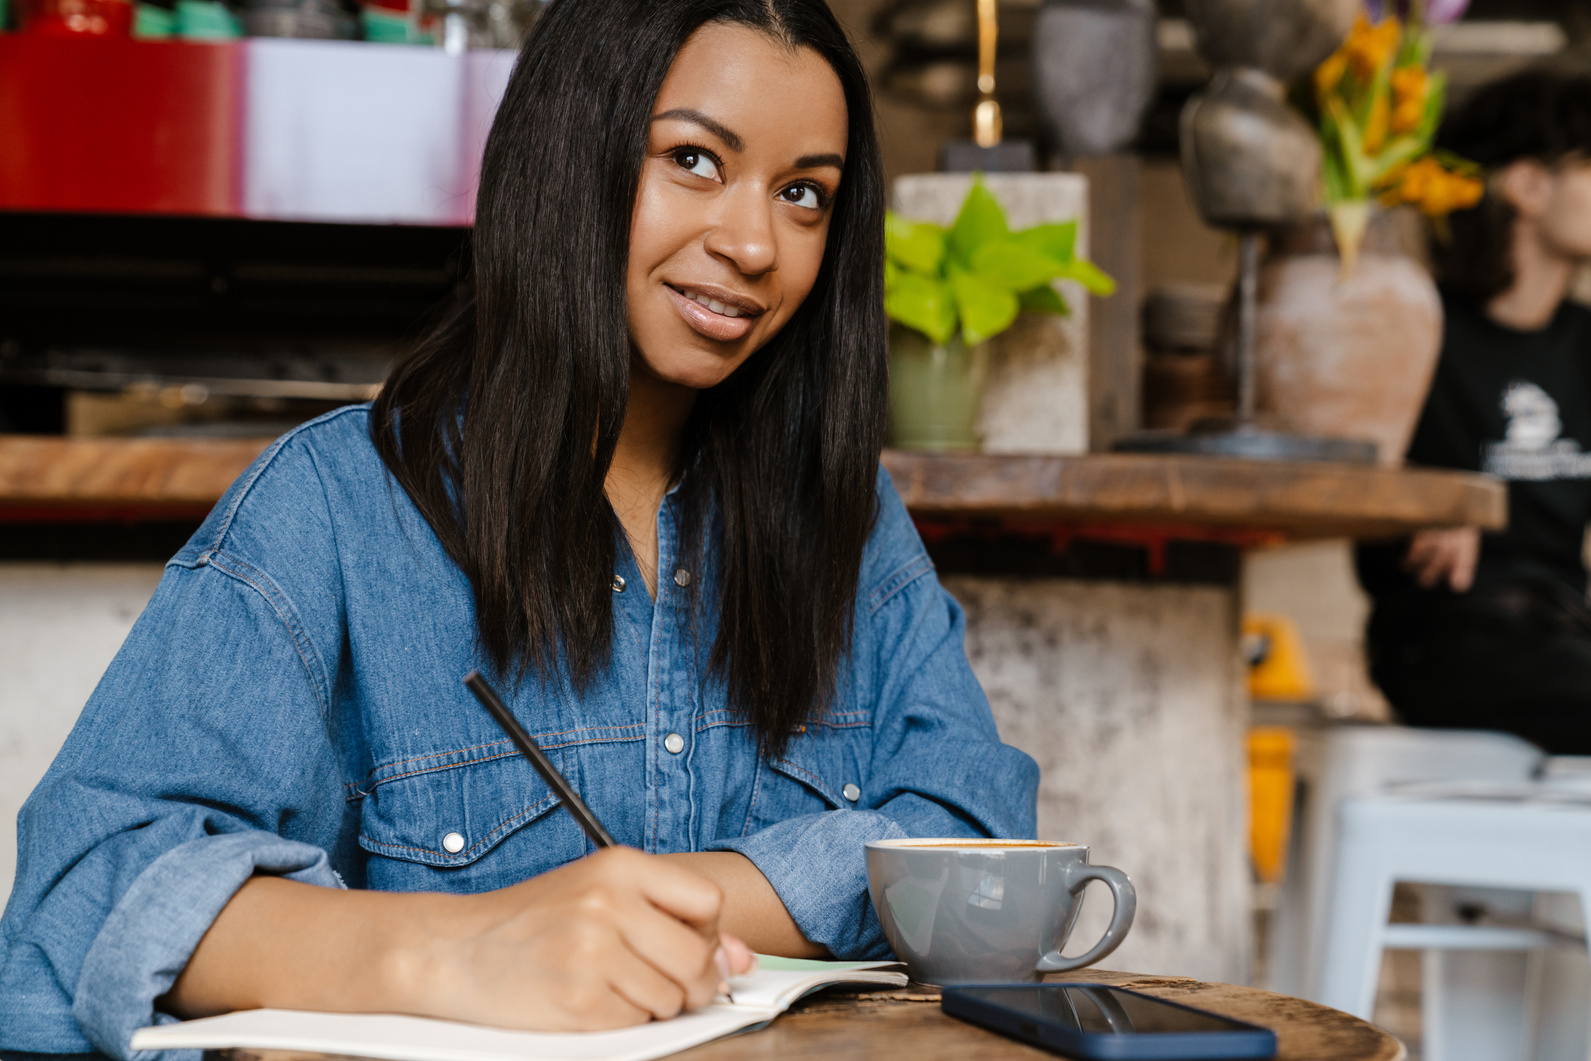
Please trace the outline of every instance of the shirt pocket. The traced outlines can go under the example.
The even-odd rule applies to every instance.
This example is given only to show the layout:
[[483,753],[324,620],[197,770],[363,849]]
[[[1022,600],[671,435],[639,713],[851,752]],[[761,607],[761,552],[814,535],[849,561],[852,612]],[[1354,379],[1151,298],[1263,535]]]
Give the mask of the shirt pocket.
[[[366,874],[369,887],[384,890],[479,891],[508,886],[583,856],[590,844],[570,814],[556,812],[560,801],[510,741],[503,741],[392,762],[374,770],[365,785],[358,843],[370,856]],[[579,792],[586,756],[604,753],[590,746],[607,742],[602,738],[566,741],[563,747],[543,745],[549,756]]]
[[780,757],[760,760],[747,825],[747,833],[802,815],[868,806],[866,766],[871,757],[871,728],[865,711],[852,714],[830,715],[817,722],[809,722],[791,740]]

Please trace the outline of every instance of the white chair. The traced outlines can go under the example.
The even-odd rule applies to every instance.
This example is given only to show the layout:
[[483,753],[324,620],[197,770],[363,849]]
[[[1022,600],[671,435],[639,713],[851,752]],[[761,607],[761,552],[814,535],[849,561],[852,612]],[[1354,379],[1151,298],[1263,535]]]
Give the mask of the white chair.
[[[1564,948],[1575,951],[1569,970],[1583,970],[1584,937],[1540,926],[1386,923],[1394,883],[1401,881],[1474,888],[1573,894],[1583,912],[1591,901],[1591,791],[1572,785],[1468,782],[1464,784],[1405,786],[1402,792],[1345,800],[1340,807],[1316,1000],[1368,1019],[1372,1016],[1383,949],[1420,949],[1429,955],[1452,951],[1524,952],[1530,956],[1514,983],[1498,983],[1483,964],[1426,965],[1438,978],[1422,986],[1426,1061],[1453,1061],[1459,1057],[1504,1061],[1549,1056],[1587,1058],[1587,1008],[1591,995],[1583,972],[1557,982],[1545,974],[1550,959]],[[1462,1011],[1451,997],[1443,1007],[1443,992],[1463,995]]]
[[1511,735],[1483,731],[1429,730],[1395,726],[1341,726],[1301,733],[1299,764],[1301,790],[1287,873],[1270,934],[1268,987],[1283,993],[1317,1000],[1339,805],[1346,800],[1375,794],[1391,785],[1419,782],[1468,781],[1525,782],[1541,768],[1545,755],[1532,744]]

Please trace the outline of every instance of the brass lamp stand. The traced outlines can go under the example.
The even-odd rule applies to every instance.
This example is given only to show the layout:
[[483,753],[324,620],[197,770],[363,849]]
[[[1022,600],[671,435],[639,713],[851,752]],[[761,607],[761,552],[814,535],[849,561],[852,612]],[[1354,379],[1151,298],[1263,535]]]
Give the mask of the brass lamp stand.
[[976,0],[978,37],[978,67],[977,86],[979,98],[972,115],[973,140],[957,140],[946,143],[941,156],[941,169],[947,172],[1029,172],[1036,168],[1033,144],[1027,140],[1004,140],[1001,107],[995,97],[998,32],[998,15],[997,0]]

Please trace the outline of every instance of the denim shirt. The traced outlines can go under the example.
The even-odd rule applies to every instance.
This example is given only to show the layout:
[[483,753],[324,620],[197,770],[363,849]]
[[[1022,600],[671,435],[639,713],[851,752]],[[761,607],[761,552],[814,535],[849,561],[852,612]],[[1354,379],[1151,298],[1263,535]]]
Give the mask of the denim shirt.
[[[100,1052],[125,1059],[134,1029],[173,1018],[153,1009],[218,913],[250,875],[263,872],[330,887],[471,893],[508,886],[587,854],[592,846],[537,774],[459,681],[473,667],[492,674],[478,650],[471,586],[378,457],[370,440],[367,406],[328,413],[276,441],[235,484],[167,569],[155,595],[101,681],[61,752],[18,816],[18,876],[0,927],[0,1049],[41,1053]],[[908,835],[1034,836],[1037,766],[1001,741],[963,651],[963,613],[942,588],[898,496],[881,470],[878,519],[865,551],[850,650],[832,707],[810,718],[779,758],[760,757],[754,734],[707,666],[715,628],[712,559],[694,571],[678,555],[674,497],[659,510],[659,584],[654,602],[626,550],[615,582],[612,662],[582,695],[560,681],[495,682],[515,713],[619,842],[649,852],[721,850],[741,852],[766,876],[807,938],[848,959],[889,953],[868,898],[864,842]]]

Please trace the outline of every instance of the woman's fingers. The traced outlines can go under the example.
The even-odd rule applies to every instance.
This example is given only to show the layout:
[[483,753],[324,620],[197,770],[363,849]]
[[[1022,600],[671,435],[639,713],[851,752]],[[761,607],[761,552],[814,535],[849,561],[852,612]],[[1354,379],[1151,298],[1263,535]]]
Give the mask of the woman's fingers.
[[694,927],[706,938],[716,939],[718,921],[722,910],[723,894],[718,885],[702,876],[666,860],[640,856],[647,860],[637,868],[637,881],[644,896],[653,904],[676,919]]
[[[629,1000],[652,1011],[653,1006],[675,1013],[708,1004],[723,982],[712,957],[719,944],[717,925],[723,897],[718,885],[685,868],[626,847],[604,850],[584,860],[578,905],[581,916],[596,918],[612,926],[627,953],[647,965],[658,980],[632,973],[625,982],[637,994]],[[659,994],[658,981],[672,985],[673,994]]]
[[677,986],[681,1000],[678,1004],[687,1010],[697,1008],[711,1001],[724,978],[716,967],[713,955],[718,948],[717,938],[706,939],[695,929],[644,901],[626,916],[620,927],[623,941],[627,948],[660,976]]
[[729,975],[734,976],[747,975],[756,971],[757,963],[756,955],[749,946],[737,937],[728,933],[720,933],[720,948],[726,957],[729,968]]
[[711,992],[693,1005],[685,987],[632,952],[622,960],[614,963],[609,971],[608,980],[613,991],[631,1005],[646,1012],[650,1019],[665,1020],[678,1015],[684,1010],[696,1008],[712,999]]

